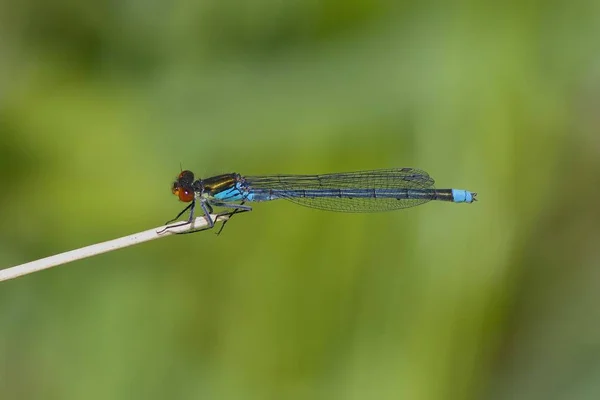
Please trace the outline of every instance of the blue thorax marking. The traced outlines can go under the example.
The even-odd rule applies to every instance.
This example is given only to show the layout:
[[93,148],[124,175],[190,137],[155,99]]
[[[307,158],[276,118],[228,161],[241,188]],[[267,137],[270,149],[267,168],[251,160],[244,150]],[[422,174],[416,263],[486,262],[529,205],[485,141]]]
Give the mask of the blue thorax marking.
[[247,192],[240,182],[237,182],[234,187],[220,192],[212,196],[217,200],[225,202],[232,202],[244,200],[252,201],[253,195]]

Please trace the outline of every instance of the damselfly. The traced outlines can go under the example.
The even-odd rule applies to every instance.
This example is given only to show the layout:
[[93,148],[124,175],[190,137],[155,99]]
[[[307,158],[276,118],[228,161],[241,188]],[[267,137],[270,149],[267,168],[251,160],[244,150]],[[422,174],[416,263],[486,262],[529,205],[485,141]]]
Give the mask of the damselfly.
[[[211,216],[214,207],[221,207],[233,210],[218,215],[230,215],[253,210],[245,203],[285,199],[300,205],[324,210],[355,213],[388,211],[416,206],[433,200],[460,203],[471,203],[476,200],[477,193],[459,189],[435,189],[433,179],[424,171],[412,168],[398,168],[319,175],[291,175],[245,176],[235,173],[224,174],[204,179],[196,179],[191,171],[187,170],[181,172],[172,185],[172,191],[181,201],[190,203],[172,222],[189,210],[189,218],[181,224],[188,224],[193,221],[196,204],[200,206],[209,226],[199,230],[212,229],[215,223]],[[226,220],[218,233],[223,229]]]

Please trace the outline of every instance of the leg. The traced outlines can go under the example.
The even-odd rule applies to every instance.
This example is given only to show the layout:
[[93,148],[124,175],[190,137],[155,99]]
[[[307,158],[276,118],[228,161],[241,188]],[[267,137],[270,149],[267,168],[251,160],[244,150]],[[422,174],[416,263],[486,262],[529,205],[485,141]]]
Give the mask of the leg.
[[[193,233],[205,230],[212,229],[220,217],[227,216],[230,218],[235,214],[244,212],[251,211],[252,207],[243,205],[244,201],[239,204],[219,202],[212,202],[212,205],[205,200],[200,200],[200,205],[209,224],[209,226],[187,232],[177,233],[180,234],[186,234]],[[167,230],[171,227],[177,227],[189,224],[193,221],[194,217],[195,204],[196,200],[195,200],[176,216],[176,218],[166,223],[166,224],[175,221],[189,209],[191,209],[188,220],[172,226],[168,226],[159,232],[159,234]],[[233,208],[235,211],[221,213],[217,214],[217,217],[214,221],[210,216],[213,212],[213,205],[218,207]],[[228,220],[225,220],[216,235],[219,235],[223,229],[224,226]]]
[[253,207],[245,205],[244,206],[245,201],[243,201],[239,204],[227,203],[215,202],[211,202],[211,205],[218,207],[231,208],[235,209],[234,213],[240,212],[251,211]]
[[[169,225],[170,223],[175,221],[189,209],[190,209],[190,215],[187,221],[176,224],[170,227],[177,227],[186,225],[191,223],[192,222],[194,213],[196,200],[193,200],[190,204],[181,211],[175,218],[171,220],[166,222],[165,225]],[[164,232],[168,229],[169,229],[169,226],[167,226],[162,230],[157,233],[160,234]]]
[[[213,211],[213,208],[204,200],[200,200],[200,206],[209,225],[210,226],[188,232],[183,233],[190,233],[214,228],[214,222],[210,215]],[[174,225],[165,227],[164,229],[159,232],[159,234],[173,227],[178,227],[188,225],[192,223],[194,219],[194,213],[196,201],[195,199],[190,205],[186,207],[183,211],[179,213],[175,220],[181,216],[187,209],[190,209],[190,214],[188,220]]]
[[[192,209],[191,213],[193,214],[194,209],[195,205],[195,201],[194,201],[187,206],[173,219],[166,222],[165,225],[167,225],[179,219],[179,217],[185,213],[188,209],[192,208]],[[189,218],[188,221],[190,220]]]
[[[211,218],[210,214],[213,212],[213,208],[206,201],[200,200],[200,205],[204,213],[205,218],[209,225],[201,228],[185,232],[177,233],[180,234],[189,234],[211,229],[214,227],[215,221]],[[187,224],[191,224],[192,220],[192,216],[190,219],[184,223]],[[217,217],[217,218],[221,215],[218,215]],[[180,226],[182,225],[177,225]]]
[[230,208],[234,208],[233,212],[222,214],[224,215],[228,215],[229,219],[225,220],[222,225],[218,232],[215,234],[220,235],[226,223],[230,220],[234,214],[239,213],[237,214],[244,212],[252,211],[252,207],[244,205],[245,201],[243,201],[239,204],[217,203],[212,203],[217,206]]
[[[200,232],[206,230],[208,230],[212,228],[211,226],[206,226],[208,227],[204,227],[197,229],[194,230],[183,232],[176,233],[179,235],[184,234],[188,234]],[[214,221],[215,223],[220,221],[219,217],[220,218],[226,216],[228,216],[232,213],[222,213],[218,214]]]

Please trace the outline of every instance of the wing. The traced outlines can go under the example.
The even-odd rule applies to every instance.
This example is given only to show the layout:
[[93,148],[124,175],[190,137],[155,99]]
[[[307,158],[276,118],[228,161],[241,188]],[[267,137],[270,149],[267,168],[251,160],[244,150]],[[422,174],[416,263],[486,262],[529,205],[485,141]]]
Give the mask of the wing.
[[[399,189],[430,189],[434,187],[434,180],[424,171],[411,168],[401,168],[318,175],[284,175],[262,176],[250,176],[242,178],[249,189],[271,189],[280,191],[281,197],[300,205],[308,207],[332,211],[347,212],[371,212],[388,211],[416,206],[428,202],[432,198],[405,199],[387,198],[374,198],[356,197],[352,198],[326,197],[299,197],[291,195],[291,191],[305,190],[366,189],[386,189],[390,190]],[[286,195],[286,191],[290,191],[290,196]]]

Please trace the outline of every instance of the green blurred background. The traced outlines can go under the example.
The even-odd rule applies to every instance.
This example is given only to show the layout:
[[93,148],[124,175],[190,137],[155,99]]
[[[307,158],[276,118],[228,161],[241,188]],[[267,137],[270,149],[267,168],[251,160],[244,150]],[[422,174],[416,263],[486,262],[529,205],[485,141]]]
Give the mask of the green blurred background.
[[600,399],[600,210],[600,1],[455,2],[427,1],[416,4],[381,0],[125,1],[121,2],[2,0],[0,14],[0,262],[2,268],[158,226],[184,207],[168,190],[181,165],[203,177],[234,171],[244,174],[310,173],[411,166],[428,170],[440,188],[455,187],[479,192],[479,202],[468,206],[437,203],[393,213],[362,215],[327,213],[280,202],[256,205],[254,212],[236,217],[219,238],[211,232],[168,238],[81,261],[0,284],[0,398],[6,399]]

